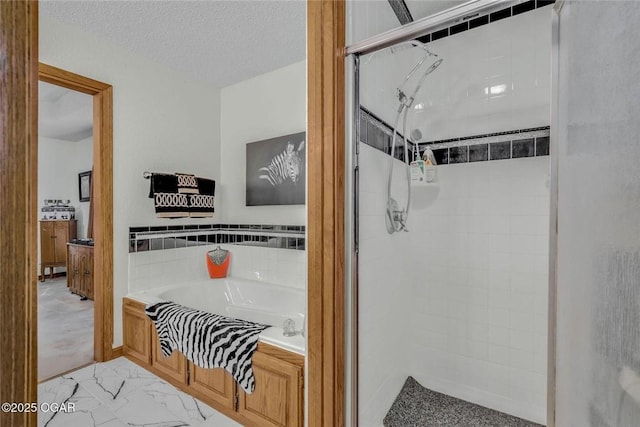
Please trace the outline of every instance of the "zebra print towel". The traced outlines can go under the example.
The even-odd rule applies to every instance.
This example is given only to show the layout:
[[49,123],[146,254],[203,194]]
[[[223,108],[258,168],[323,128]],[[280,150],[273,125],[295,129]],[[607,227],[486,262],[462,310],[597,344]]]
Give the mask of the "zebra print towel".
[[269,326],[209,313],[187,307],[171,302],[161,302],[145,307],[146,313],[155,324],[161,346],[161,350],[165,357],[170,356],[173,350],[178,350],[197,366],[208,369],[221,367],[228,371],[246,393],[252,393],[255,388],[255,384],[251,361],[253,354],[257,348],[259,334]]

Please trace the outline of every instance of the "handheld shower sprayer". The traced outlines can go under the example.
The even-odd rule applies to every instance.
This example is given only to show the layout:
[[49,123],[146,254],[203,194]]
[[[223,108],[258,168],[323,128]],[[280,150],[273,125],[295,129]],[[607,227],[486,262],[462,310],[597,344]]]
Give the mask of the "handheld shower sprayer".
[[[413,103],[427,76],[437,69],[442,64],[443,59],[438,59],[432,63],[423,73],[409,96],[405,92],[405,87],[413,75],[424,65],[428,58],[438,56],[428,50],[423,44],[416,41],[412,41],[407,44],[421,47],[425,50],[425,54],[411,70],[398,87],[396,91],[399,103],[393,131],[387,191],[387,214],[385,218],[388,234],[400,231],[408,231],[406,224],[408,216],[411,198],[411,188],[410,169],[406,164],[407,186],[407,201],[405,209],[401,209],[397,201],[391,197],[391,192],[395,153],[396,138],[398,134],[398,126],[402,115],[402,132],[404,144],[404,158],[406,163],[409,154],[406,128],[407,114]],[[417,146],[417,141],[423,136],[419,130],[415,129],[411,133],[411,137],[415,145],[415,152],[419,157],[419,150]]]

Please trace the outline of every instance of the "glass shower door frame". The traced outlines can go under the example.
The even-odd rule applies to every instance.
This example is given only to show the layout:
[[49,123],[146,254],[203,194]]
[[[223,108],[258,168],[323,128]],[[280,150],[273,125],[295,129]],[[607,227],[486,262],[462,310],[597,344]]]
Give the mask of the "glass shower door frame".
[[[347,109],[352,107],[351,122],[347,121],[348,133],[346,140],[352,142],[345,146],[347,161],[346,201],[348,209],[353,214],[346,218],[348,232],[346,233],[347,275],[351,279],[347,297],[347,306],[350,311],[345,318],[347,322],[347,374],[346,383],[349,390],[347,394],[347,418],[353,427],[358,426],[358,321],[359,312],[358,301],[359,276],[358,272],[359,260],[359,154],[360,129],[359,106],[359,88],[360,56],[383,49],[404,41],[411,40],[456,22],[521,3],[526,0],[474,0],[403,26],[366,39],[347,47],[347,69],[353,69],[350,74],[351,98]],[[550,143],[550,193],[549,264],[547,379],[547,427],[555,427],[556,338],[556,282],[557,240],[558,150],[557,144]],[[554,8],[551,29],[552,33],[551,106],[551,122],[550,141],[558,141],[558,79],[559,13],[565,0],[558,0]]]

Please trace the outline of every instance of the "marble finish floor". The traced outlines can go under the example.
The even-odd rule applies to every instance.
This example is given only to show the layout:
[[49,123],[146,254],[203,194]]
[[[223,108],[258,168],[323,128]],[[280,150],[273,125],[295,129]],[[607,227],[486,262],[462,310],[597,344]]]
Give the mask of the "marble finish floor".
[[165,427],[193,426],[198,427],[241,427],[239,424],[200,401],[182,392],[153,374],[124,358],[119,358],[108,362],[94,364],[43,383],[38,386],[38,400],[41,406],[45,403],[74,403],[76,412],[38,413],[38,427],[91,427],[95,426],[106,427],[144,426]]
[[49,279],[44,282],[38,282],[38,381],[42,381],[60,374],[93,362],[93,326],[94,318],[93,301],[89,300],[81,301],[81,297],[70,292],[66,285],[66,277]]

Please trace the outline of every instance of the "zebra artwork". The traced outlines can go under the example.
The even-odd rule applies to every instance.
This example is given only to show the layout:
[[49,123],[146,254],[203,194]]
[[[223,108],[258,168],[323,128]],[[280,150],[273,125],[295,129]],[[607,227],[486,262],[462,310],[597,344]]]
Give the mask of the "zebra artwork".
[[247,144],[246,159],[246,206],[305,204],[306,152],[306,132],[296,134],[288,135],[267,140]]
[[304,148],[305,140],[299,143],[297,150],[294,150],[295,145],[292,143],[288,143],[286,149],[281,153],[273,157],[270,164],[266,167],[259,168],[259,170],[262,174],[258,178],[267,180],[272,186],[276,186],[282,184],[285,180],[289,179],[295,183],[298,179],[300,172],[301,157],[305,155],[300,153]]

